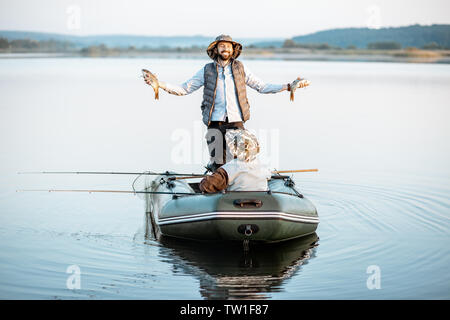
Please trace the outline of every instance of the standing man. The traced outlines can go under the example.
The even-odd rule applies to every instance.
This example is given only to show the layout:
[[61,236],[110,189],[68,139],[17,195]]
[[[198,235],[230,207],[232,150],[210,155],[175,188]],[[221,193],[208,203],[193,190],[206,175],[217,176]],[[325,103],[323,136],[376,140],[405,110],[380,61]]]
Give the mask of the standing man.
[[[227,156],[226,150],[225,134],[228,129],[244,129],[244,122],[250,118],[250,108],[247,98],[246,85],[264,94],[280,92],[291,89],[291,83],[287,84],[267,84],[257,77],[241,62],[237,58],[242,50],[242,45],[234,41],[227,35],[220,35],[207,47],[207,54],[213,61],[202,68],[190,79],[179,86],[160,81],[158,86],[170,94],[179,95],[187,95],[204,86],[203,99],[201,106],[203,121],[208,128],[206,137],[211,159],[207,169],[214,171],[231,158]],[[309,85],[304,82],[299,82],[300,78],[292,83],[297,89]]]

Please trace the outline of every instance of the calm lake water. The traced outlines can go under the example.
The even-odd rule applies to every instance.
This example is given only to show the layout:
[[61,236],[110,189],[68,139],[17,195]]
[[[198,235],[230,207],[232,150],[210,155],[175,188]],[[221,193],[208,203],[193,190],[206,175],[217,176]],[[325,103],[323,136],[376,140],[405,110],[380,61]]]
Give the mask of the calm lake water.
[[[144,201],[137,196],[128,194],[15,192],[19,189],[107,189],[130,190],[134,176],[18,175],[19,171],[152,171],[203,172],[205,146],[200,115],[201,90],[183,98],[160,92],[160,101],[155,101],[153,92],[139,77],[143,67],[155,72],[161,80],[180,84],[191,76],[209,60],[50,58],[46,59],[0,59],[0,299],[229,299],[235,298],[284,299],[450,299],[450,150],[449,107],[450,65],[347,62],[245,61],[252,71],[267,82],[286,83],[300,75],[312,81],[311,87],[297,91],[294,103],[290,102],[288,92],[264,96],[248,88],[252,114],[246,126],[259,136],[263,150],[262,159],[278,169],[319,168],[319,173],[295,174],[296,187],[316,205],[321,221],[317,230],[318,245],[309,246],[313,239],[303,239],[268,248],[253,248],[246,254],[239,248],[194,246],[184,243],[161,243],[144,237]],[[70,286],[74,270],[79,271],[79,289]]]

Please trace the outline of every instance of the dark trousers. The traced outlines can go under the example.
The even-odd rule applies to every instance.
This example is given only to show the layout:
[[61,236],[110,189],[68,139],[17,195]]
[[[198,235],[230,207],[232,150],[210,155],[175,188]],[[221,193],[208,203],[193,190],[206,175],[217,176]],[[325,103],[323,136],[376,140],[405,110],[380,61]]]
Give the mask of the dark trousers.
[[210,168],[214,171],[224,164],[231,155],[227,155],[227,150],[225,138],[225,134],[227,130],[236,129],[244,129],[244,125],[243,122],[235,122],[229,123],[227,117],[225,121],[211,121],[207,131],[206,138],[209,152],[210,156]]

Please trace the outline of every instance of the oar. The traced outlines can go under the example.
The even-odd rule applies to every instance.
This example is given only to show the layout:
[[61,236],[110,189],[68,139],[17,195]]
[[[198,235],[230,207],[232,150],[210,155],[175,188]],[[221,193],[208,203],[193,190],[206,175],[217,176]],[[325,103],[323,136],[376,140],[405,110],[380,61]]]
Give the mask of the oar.
[[318,172],[318,169],[303,169],[299,170],[289,170],[273,171],[272,173],[278,174],[279,173],[291,173],[308,172]]
[[182,180],[187,179],[200,178],[209,176],[207,175],[202,175],[200,176],[189,176],[173,177],[169,177],[168,181],[169,180]]
[[[272,171],[273,174],[288,173],[292,173],[311,172],[318,172],[318,169],[303,169],[299,170],[286,170],[276,171],[278,170]],[[205,177],[208,175],[194,175],[196,176],[190,175],[192,176],[171,177],[170,176],[169,180],[178,180],[189,179]]]

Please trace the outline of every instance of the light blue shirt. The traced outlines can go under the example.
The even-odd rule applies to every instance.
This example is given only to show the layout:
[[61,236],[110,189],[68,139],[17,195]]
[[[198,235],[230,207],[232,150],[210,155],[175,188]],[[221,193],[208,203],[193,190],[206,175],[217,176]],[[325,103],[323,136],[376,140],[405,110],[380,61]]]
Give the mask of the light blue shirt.
[[[224,121],[227,116],[229,122],[235,122],[242,121],[242,115],[239,106],[234,80],[230,63],[223,67],[219,65],[215,100],[213,112],[211,116],[211,121]],[[177,95],[186,95],[195,91],[204,85],[204,68],[201,68],[194,76],[182,84],[180,85],[174,85],[160,81],[159,83],[160,87],[169,93]],[[287,89],[287,85],[275,84],[267,84],[257,77],[244,65],[245,79],[245,84],[262,94],[277,93]]]

